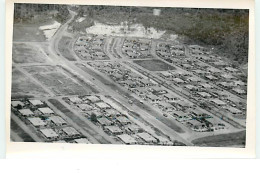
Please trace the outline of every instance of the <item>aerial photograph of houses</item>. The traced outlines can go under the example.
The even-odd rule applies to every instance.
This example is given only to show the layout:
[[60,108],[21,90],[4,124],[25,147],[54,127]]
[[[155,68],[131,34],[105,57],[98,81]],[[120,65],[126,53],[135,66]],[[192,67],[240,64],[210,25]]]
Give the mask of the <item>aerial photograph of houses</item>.
[[15,3],[13,21],[11,106],[11,121],[10,141],[15,142],[37,142],[83,144],[107,144],[181,146],[220,147],[231,147],[244,148],[246,143],[248,65],[249,9],[190,8],[123,6],[46,4]]

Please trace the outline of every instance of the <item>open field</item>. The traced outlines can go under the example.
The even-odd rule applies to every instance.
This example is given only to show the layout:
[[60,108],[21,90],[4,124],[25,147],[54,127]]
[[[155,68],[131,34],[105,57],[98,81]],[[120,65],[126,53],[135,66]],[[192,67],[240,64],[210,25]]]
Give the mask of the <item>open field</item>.
[[36,84],[21,72],[22,71],[17,70],[13,70],[12,75],[12,97],[26,97],[30,96],[31,97],[35,97],[39,96],[39,97],[48,95],[48,93],[42,88]]
[[39,28],[40,25],[31,24],[29,25],[14,25],[13,30],[13,41],[25,41],[38,42],[42,42],[46,41],[46,39],[43,32]]
[[32,44],[24,43],[14,43],[13,46],[13,62],[18,63],[42,63],[46,62],[46,58],[48,58],[38,49],[40,48]]
[[59,51],[62,55],[64,57],[70,61],[76,61],[75,57],[72,55],[70,51],[72,51],[72,47],[71,44],[72,44],[71,42],[72,38],[65,36],[64,36],[60,39],[58,47]]
[[192,141],[193,144],[197,146],[217,147],[222,147],[239,146],[245,146],[246,132],[247,131],[242,131],[240,132],[227,134],[223,134],[219,135],[205,137],[196,139]]
[[64,70],[56,67],[50,66],[33,66],[31,70],[31,67],[26,67],[26,70],[35,78],[52,91],[57,95],[76,95],[85,94],[93,91],[90,86],[88,88],[85,84],[84,86],[74,77],[65,72]]
[[160,60],[154,59],[152,60],[134,60],[133,62],[137,64],[150,71],[162,71],[171,70],[175,70],[175,68]]

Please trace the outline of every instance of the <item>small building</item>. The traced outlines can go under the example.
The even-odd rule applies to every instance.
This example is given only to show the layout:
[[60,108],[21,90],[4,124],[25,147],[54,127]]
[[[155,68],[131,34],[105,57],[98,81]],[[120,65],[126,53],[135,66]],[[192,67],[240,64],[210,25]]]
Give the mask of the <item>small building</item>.
[[173,145],[173,142],[168,139],[161,136],[157,136],[155,137],[159,142],[159,144],[164,145]]
[[181,79],[179,78],[175,78],[173,79],[172,80],[172,81],[178,84],[181,84],[185,82]]
[[64,119],[59,116],[52,116],[48,118],[50,119],[49,120],[53,123],[58,126],[66,125],[67,123]]
[[59,137],[59,136],[54,130],[49,128],[50,129],[40,129],[40,132],[48,139],[55,139]]
[[150,101],[154,103],[158,103],[160,100],[161,99],[157,96],[153,94],[149,94],[151,95],[147,95],[146,98],[150,100]]
[[235,114],[241,114],[242,112],[242,111],[234,107],[230,106],[229,106],[225,109],[228,110],[230,113]]
[[191,91],[197,91],[198,89],[196,86],[188,84],[189,85],[186,85],[183,87]]
[[93,110],[93,107],[91,105],[83,103],[84,104],[78,104],[77,107],[78,107],[83,111],[88,111]]
[[72,127],[66,127],[62,129],[65,134],[69,136],[78,136],[81,134],[79,132]]
[[141,131],[142,130],[138,125],[131,123],[133,124],[127,124],[129,125],[125,126],[125,129],[132,133],[136,133]]
[[76,97],[73,97],[69,98],[70,101],[75,104],[81,103],[82,101],[80,98]]
[[43,114],[54,114],[54,113],[49,107],[45,107],[43,108],[39,108],[39,111]]
[[125,134],[120,135],[116,136],[123,142],[126,144],[137,144],[137,142],[134,138],[129,135]]
[[90,95],[92,96],[87,96],[83,98],[86,99],[93,103],[95,103],[101,100],[100,99],[100,98],[94,95]]
[[97,121],[103,126],[109,126],[113,124],[114,123],[106,118],[101,117],[103,118],[98,118]]
[[240,70],[230,67],[226,67],[225,70],[232,73],[238,72]]
[[212,85],[205,83],[200,84],[201,87],[207,89],[212,89],[214,87]]
[[211,81],[215,81],[219,79],[218,78],[212,75],[206,75],[205,78],[211,80]]
[[197,92],[197,94],[204,98],[208,98],[212,97],[209,93],[205,92]]
[[44,103],[39,100],[29,100],[29,101],[33,106],[44,105],[42,104]]
[[232,91],[239,95],[243,95],[246,94],[246,91],[242,89],[238,88],[233,88]]
[[178,99],[176,97],[169,93],[166,94],[165,95],[164,93],[163,98],[168,101],[172,101]]
[[19,112],[24,116],[31,116],[35,114],[29,109],[20,109]]
[[196,120],[190,120],[187,122],[186,123],[192,130],[200,132],[208,131],[209,129],[206,124]]
[[232,87],[232,84],[228,82],[220,82],[218,85],[227,89]]
[[209,102],[216,104],[218,106],[222,106],[226,105],[226,103],[218,99],[213,99]]
[[111,106],[104,102],[99,102],[94,104],[100,109],[109,109],[110,107]]
[[116,122],[117,120],[120,124],[124,125],[132,123],[131,122],[129,119],[124,116],[120,116],[116,118]]
[[123,131],[117,126],[105,126],[105,130],[109,132],[110,134],[117,135],[123,134]]
[[143,140],[148,143],[156,143],[157,141],[154,137],[149,134],[145,132],[141,132],[143,133],[138,133],[137,136],[141,138]]
[[89,140],[86,138],[81,138],[77,139],[75,139],[73,140],[77,143],[84,144],[91,144]]
[[120,112],[114,109],[106,109],[105,111],[105,115],[106,117],[117,116],[121,114]]
[[32,125],[36,127],[45,126],[48,124],[39,118],[37,117],[31,117],[33,118],[28,118],[28,119]]
[[14,107],[17,107],[19,105],[23,107],[24,105],[24,103],[20,101],[11,101],[11,105]]
[[235,77],[229,74],[225,73],[220,75],[222,76],[221,77],[228,80],[232,80],[236,78]]
[[200,82],[200,79],[196,77],[190,77],[186,79],[188,80],[186,81],[193,82]]

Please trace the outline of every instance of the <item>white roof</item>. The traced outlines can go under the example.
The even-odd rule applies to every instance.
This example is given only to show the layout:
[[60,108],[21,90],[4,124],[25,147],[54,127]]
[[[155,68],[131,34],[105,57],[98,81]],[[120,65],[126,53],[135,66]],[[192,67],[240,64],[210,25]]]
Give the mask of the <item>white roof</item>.
[[123,116],[118,117],[116,119],[120,122],[122,123],[126,123],[131,122],[129,119]]
[[50,120],[56,124],[66,124],[66,121],[60,117],[58,116],[53,116],[49,118]]
[[92,95],[90,96],[89,96],[84,97],[92,102],[96,102],[100,100],[97,96]]
[[125,134],[121,134],[123,135],[117,135],[124,143],[129,144],[133,143],[137,143],[137,142],[134,138],[129,135]]
[[88,139],[84,138],[79,138],[81,139],[74,139],[75,142],[78,143],[90,144],[90,141]]
[[205,92],[198,92],[198,94],[204,97],[210,97],[211,95],[209,93]]
[[134,124],[130,124],[125,127],[132,131],[139,131],[137,130],[141,129],[138,125]]
[[30,103],[35,106],[44,104],[39,100],[29,100]]
[[225,105],[226,103],[218,99],[212,99],[211,101],[219,105]]
[[28,118],[29,121],[35,126],[42,126],[46,125],[46,122],[45,122],[39,118],[38,117],[34,117],[32,118]]
[[44,114],[50,114],[55,113],[48,107],[44,107],[46,108],[39,108],[40,112],[42,112]]
[[40,129],[40,130],[46,137],[50,138],[54,137],[58,137],[58,134],[52,129]]
[[110,108],[110,107],[107,103],[103,102],[100,102],[96,103],[96,106],[102,109]]
[[98,118],[97,120],[100,124],[105,125],[110,125],[113,123],[111,121],[106,118]]
[[20,109],[19,112],[23,115],[33,115],[34,113],[29,109]]
[[239,88],[233,88],[235,89],[231,89],[234,91],[241,94],[246,93],[245,90],[243,90]]
[[242,111],[236,108],[230,106],[229,108],[228,106],[228,110],[232,113],[242,113]]
[[147,142],[153,142],[157,140],[152,136],[149,134],[145,132],[141,133],[136,134],[141,138]]
[[11,105],[14,107],[18,106],[19,105],[24,106],[24,103],[20,101],[11,101]]
[[106,126],[106,129],[110,130],[112,133],[121,132],[123,131],[118,127],[116,126]]
[[91,105],[87,104],[78,104],[77,106],[82,110],[92,110],[93,108]]
[[66,127],[62,129],[67,135],[79,135],[80,133],[72,127]]
[[82,101],[80,98],[76,97],[73,97],[69,98],[70,101],[74,103],[78,103]]

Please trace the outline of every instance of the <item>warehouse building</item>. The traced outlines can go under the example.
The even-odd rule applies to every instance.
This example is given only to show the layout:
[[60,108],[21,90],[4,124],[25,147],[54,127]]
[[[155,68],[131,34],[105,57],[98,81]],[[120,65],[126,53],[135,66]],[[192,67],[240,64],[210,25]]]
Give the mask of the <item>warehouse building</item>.
[[129,135],[125,134],[120,135],[116,136],[123,142],[126,144],[137,144],[137,142],[134,138]]

